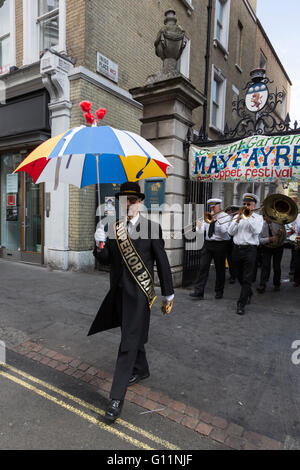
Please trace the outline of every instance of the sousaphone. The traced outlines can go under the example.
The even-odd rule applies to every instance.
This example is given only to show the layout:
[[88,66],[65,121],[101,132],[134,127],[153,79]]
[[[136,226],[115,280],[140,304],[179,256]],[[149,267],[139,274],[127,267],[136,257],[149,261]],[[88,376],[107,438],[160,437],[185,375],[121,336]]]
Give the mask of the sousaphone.
[[289,224],[295,220],[298,214],[298,208],[296,203],[289,197],[285,195],[281,194],[270,194],[263,202],[263,213],[267,216],[274,222],[281,225]]
[[284,225],[293,222],[296,218],[298,214],[298,208],[296,203],[289,197],[285,195],[281,194],[272,194],[267,197],[263,202],[262,210],[264,215],[268,217],[275,223],[282,225],[278,231],[277,236],[278,238],[276,243],[271,243],[264,245],[274,248],[281,246],[284,242],[286,238],[286,231]]

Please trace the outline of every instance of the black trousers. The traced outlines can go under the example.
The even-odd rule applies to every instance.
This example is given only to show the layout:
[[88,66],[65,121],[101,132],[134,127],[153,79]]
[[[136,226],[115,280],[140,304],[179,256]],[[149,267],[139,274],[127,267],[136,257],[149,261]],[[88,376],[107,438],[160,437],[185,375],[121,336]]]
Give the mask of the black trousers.
[[204,295],[204,290],[206,285],[209,273],[210,265],[213,258],[214,261],[216,272],[215,293],[223,293],[225,281],[225,264],[226,254],[228,243],[227,241],[205,241],[204,246],[202,250],[200,262],[200,268],[198,272],[197,277],[194,288],[196,293],[200,295]]
[[[119,348],[114,374],[112,385],[110,393],[110,399],[124,400],[130,376],[137,373],[142,375],[150,372],[146,356],[144,344],[137,349],[133,349],[121,352],[120,347]],[[117,314],[122,325],[122,287],[120,286],[115,297],[118,299],[116,304]]]
[[142,375],[148,373],[149,373],[149,368],[144,347],[144,346],[137,350],[130,350],[125,352],[121,352],[119,347],[119,349],[113,380],[111,389],[110,394],[110,398],[113,399],[122,400],[125,396],[128,384],[129,379],[132,374],[138,373]]
[[291,245],[291,253],[290,266],[290,270],[289,274],[294,274],[295,270],[295,250],[296,252],[294,245]]
[[237,271],[237,277],[241,287],[240,295],[238,301],[241,306],[246,306],[249,296],[252,296],[252,290],[251,286],[253,281],[253,273],[255,268],[257,251],[257,246],[251,245],[235,245],[233,251],[233,261],[235,264]]
[[279,287],[281,283],[281,262],[283,254],[283,247],[274,248],[262,247],[262,262],[260,280],[260,285],[265,286],[268,281],[270,277],[272,259],[273,261],[273,285]]
[[230,278],[232,279],[236,279],[236,270],[233,261],[232,255],[234,244],[232,239],[227,242],[227,246],[226,255],[228,263]]
[[295,264],[294,281],[295,282],[299,284],[300,284],[300,249],[296,250],[296,248],[294,253]]

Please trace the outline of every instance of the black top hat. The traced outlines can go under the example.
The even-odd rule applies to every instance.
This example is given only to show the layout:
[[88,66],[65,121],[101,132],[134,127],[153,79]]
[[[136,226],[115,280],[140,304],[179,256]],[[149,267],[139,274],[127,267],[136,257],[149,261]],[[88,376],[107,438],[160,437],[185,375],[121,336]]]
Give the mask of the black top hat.
[[115,194],[116,198],[119,198],[119,196],[128,196],[126,197],[134,196],[141,199],[142,200],[144,200],[145,196],[140,190],[140,186],[139,186],[138,182],[131,182],[129,181],[122,184],[121,184],[119,192]]

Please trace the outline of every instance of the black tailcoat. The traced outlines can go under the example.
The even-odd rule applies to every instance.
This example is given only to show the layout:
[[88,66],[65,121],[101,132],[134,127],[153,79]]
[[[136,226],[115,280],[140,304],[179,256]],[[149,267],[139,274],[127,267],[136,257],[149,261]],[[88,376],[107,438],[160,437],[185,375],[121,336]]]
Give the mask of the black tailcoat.
[[[150,318],[150,311],[146,296],[128,270],[121,256],[116,240],[111,238],[108,238],[104,248],[99,251],[95,248],[94,255],[100,263],[110,264],[110,289],[102,303],[89,331],[88,335],[90,335],[113,328],[120,326],[122,330],[122,335],[120,348],[122,352],[138,348],[147,342]],[[165,296],[174,294],[171,273],[169,262],[164,247],[161,226],[140,216],[137,225],[136,231],[139,233],[140,223],[147,228],[149,234],[148,239],[131,237],[134,246],[144,263],[153,278],[154,272],[154,262],[156,262],[161,289],[161,294]],[[122,294],[122,320],[117,313],[116,302],[121,300],[117,298],[116,293],[120,294],[120,286]],[[151,239],[151,233],[157,233],[158,239]]]

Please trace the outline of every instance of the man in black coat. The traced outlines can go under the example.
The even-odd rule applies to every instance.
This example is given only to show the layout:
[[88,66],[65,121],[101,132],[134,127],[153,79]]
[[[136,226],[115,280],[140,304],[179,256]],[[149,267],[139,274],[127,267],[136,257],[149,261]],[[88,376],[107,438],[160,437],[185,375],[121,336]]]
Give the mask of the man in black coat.
[[115,197],[126,196],[121,198],[121,203],[127,214],[127,228],[121,220],[116,223],[114,235],[107,237],[101,224],[95,234],[96,242],[100,242],[100,247],[95,248],[94,255],[100,263],[110,264],[110,290],[105,298],[89,331],[88,335],[120,326],[121,330],[121,340],[110,395],[111,400],[107,408],[105,418],[112,423],[117,419],[121,412],[127,387],[150,376],[144,345],[148,339],[148,334],[150,318],[150,311],[156,297],[153,284],[154,262],[156,262],[164,303],[167,309],[172,306],[174,294],[171,272],[164,246],[161,226],[139,215],[138,206],[145,197],[140,191],[139,183],[133,182],[128,182],[121,185],[120,191]]

